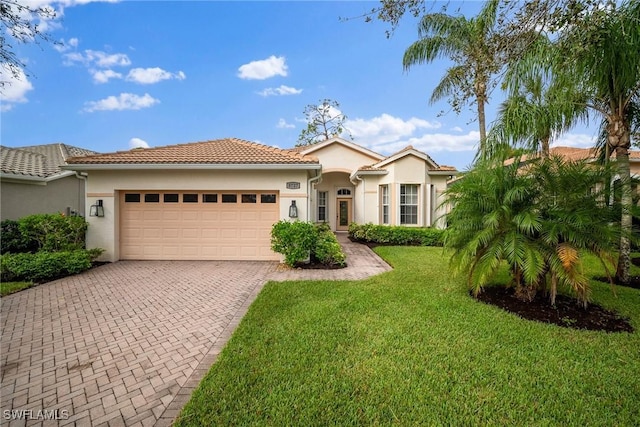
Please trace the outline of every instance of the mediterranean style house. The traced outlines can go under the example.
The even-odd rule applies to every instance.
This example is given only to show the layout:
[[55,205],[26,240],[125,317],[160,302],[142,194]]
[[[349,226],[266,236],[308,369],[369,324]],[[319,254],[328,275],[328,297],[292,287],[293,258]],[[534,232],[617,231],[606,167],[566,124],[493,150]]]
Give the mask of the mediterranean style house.
[[101,260],[112,261],[124,259],[169,260],[177,259],[200,260],[279,260],[280,256],[270,250],[270,233],[272,225],[279,220],[297,220],[328,223],[333,231],[346,231],[350,222],[413,226],[443,226],[441,196],[448,182],[458,172],[452,167],[439,165],[428,155],[410,146],[390,156],[386,157],[347,140],[335,138],[312,145],[286,150],[233,138],[69,158],[65,169],[80,173],[87,178],[86,208],[89,224],[86,246],[106,249]]
[[94,151],[59,143],[33,146],[19,147],[10,147],[0,146],[1,169],[0,174],[0,220],[10,219],[16,220],[27,215],[45,213],[56,213],[75,214],[84,216],[85,200],[85,181],[83,176],[79,176],[72,171],[60,169],[69,157],[98,154]]

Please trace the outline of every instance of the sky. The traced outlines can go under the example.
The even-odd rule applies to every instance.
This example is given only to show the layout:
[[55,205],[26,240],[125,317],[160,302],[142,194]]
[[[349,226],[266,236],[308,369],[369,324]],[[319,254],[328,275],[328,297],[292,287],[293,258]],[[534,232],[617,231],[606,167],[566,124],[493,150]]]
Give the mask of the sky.
[[[468,170],[476,152],[480,133],[472,106],[457,115],[445,101],[429,105],[430,94],[451,64],[447,59],[402,70],[402,55],[417,38],[417,19],[407,15],[389,38],[386,34],[391,25],[378,21],[366,22],[362,16],[376,6],[377,2],[353,1],[230,1],[128,1],[114,2],[30,0],[31,5],[50,4],[57,12],[57,18],[40,24],[58,43],[14,44],[17,55],[26,65],[25,76],[6,87],[0,98],[0,135],[2,145],[15,147],[55,143],[63,143],[100,152],[109,152],[235,137],[283,148],[293,147],[305,125],[304,107],[328,99],[337,101],[355,143],[387,156],[409,145],[430,155],[439,164]],[[554,145],[590,147],[594,140],[594,132],[585,127],[565,133]],[[448,13],[475,16],[483,2],[468,0],[449,3]],[[495,118],[502,94],[494,93],[487,108],[488,124]],[[435,3],[435,12],[445,3]],[[10,79],[3,71],[2,80]]]

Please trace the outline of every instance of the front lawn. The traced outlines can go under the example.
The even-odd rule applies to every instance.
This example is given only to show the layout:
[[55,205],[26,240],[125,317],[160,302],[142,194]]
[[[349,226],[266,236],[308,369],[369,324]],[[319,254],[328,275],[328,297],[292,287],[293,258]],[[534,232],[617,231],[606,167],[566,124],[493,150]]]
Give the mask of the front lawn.
[[635,334],[582,331],[523,320],[498,308],[472,300],[460,279],[451,278],[442,248],[416,247],[379,247],[375,250],[396,268],[392,271],[363,281],[308,281],[267,283],[216,362],[182,412],[175,425],[318,425],[635,425],[640,417],[640,290],[616,287],[617,297],[613,296],[609,286],[593,280],[593,300],[630,318]]
[[4,296],[26,289],[33,286],[33,282],[19,281],[21,282],[0,282],[0,296]]

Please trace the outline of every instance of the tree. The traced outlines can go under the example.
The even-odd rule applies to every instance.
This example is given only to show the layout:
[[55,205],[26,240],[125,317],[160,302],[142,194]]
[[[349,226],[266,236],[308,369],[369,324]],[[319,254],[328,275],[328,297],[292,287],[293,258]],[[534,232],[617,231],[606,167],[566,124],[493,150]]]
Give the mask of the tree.
[[296,146],[303,146],[326,140],[341,135],[346,132],[351,139],[353,139],[349,131],[344,128],[344,123],[347,118],[339,109],[340,106],[338,102],[330,99],[323,99],[317,104],[311,104],[306,106],[304,111],[307,127],[301,131]]
[[[56,12],[49,6],[33,6],[27,3],[16,0],[0,0],[0,65],[9,71],[16,80],[22,75],[25,65],[18,57],[14,50],[14,46],[9,41],[7,35],[19,43],[27,43],[32,42],[39,43],[39,40],[56,43],[52,41],[51,36],[47,33],[41,30],[41,27],[36,23],[34,18],[44,20],[56,18]],[[8,81],[0,81],[0,93],[5,86],[11,83]]]
[[618,6],[613,2],[606,7],[594,8],[585,13],[582,22],[559,35],[554,66],[558,76],[564,78],[558,83],[568,87],[577,84],[581,93],[585,96],[584,108],[602,117],[606,122],[607,152],[615,155],[618,175],[621,186],[621,222],[622,232],[620,240],[618,264],[616,278],[619,283],[626,284],[630,283],[630,238],[632,230],[632,190],[629,157],[632,129],[637,126],[640,97],[640,1],[627,1]]
[[[510,90],[508,97],[500,106],[497,117],[490,130],[487,143],[488,153],[496,152],[502,145],[521,146],[530,150],[539,151],[543,157],[548,157],[552,139],[572,126],[577,119],[584,119],[583,111],[576,101],[578,97],[570,88],[559,86],[552,77],[550,67],[542,68],[539,74],[522,73],[521,69],[527,67],[527,61],[534,60],[538,65],[541,61],[540,55],[529,54],[508,66],[503,87]],[[550,42],[546,36],[540,35],[537,41],[529,47],[529,52],[550,50]]]
[[463,16],[452,16],[441,13],[426,14],[419,24],[419,40],[412,44],[405,52],[403,59],[403,65],[406,71],[413,65],[432,62],[439,58],[449,58],[456,64],[448,69],[445,75],[433,91],[430,100],[431,104],[447,96],[455,112],[460,112],[462,106],[471,101],[476,103],[480,136],[479,151],[482,157],[485,151],[486,129],[485,107],[492,78],[502,67],[500,56],[501,43],[495,32],[499,0],[489,0],[476,18],[468,19]]
[[611,254],[615,247],[617,228],[611,224],[611,210],[599,201],[599,193],[593,194],[605,175],[605,168],[596,168],[583,162],[568,163],[557,157],[535,159],[524,168],[517,157],[513,163],[504,166],[502,159],[480,160],[475,167],[446,191],[447,202],[453,207],[447,217],[448,226],[445,232],[444,245],[453,250],[451,261],[455,270],[466,274],[469,287],[477,294],[506,263],[516,289],[516,296],[525,301],[531,301],[539,291],[547,294],[553,306],[559,286],[572,290],[585,306],[589,297],[589,281],[582,273],[581,260],[585,253],[592,253],[602,261],[605,267],[613,261]]

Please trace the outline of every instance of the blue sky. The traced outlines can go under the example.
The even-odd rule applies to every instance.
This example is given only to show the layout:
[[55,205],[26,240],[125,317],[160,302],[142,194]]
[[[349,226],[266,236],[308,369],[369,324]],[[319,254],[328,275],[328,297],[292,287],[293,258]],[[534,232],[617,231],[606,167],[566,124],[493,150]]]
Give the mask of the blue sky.
[[[410,144],[430,155],[436,162],[465,170],[473,159],[478,143],[477,124],[470,109],[457,116],[444,101],[430,106],[427,100],[449,63],[445,60],[403,71],[401,58],[406,48],[417,39],[417,20],[407,16],[389,39],[385,34],[389,24],[357,18],[378,3],[357,1],[289,2],[148,1],[92,2],[69,0],[50,4],[58,11],[59,19],[45,23],[50,34],[62,44],[16,45],[19,58],[27,64],[28,76],[12,84],[1,98],[1,144],[14,147],[60,142],[102,152],[127,150],[134,146],[159,146],[229,137],[237,137],[283,148],[293,147],[304,124],[304,107],[328,97],[339,102],[355,142],[387,156]],[[555,145],[591,146],[594,133],[582,128],[563,136]],[[450,2],[449,11],[474,16],[483,4],[475,1]],[[501,99],[495,93],[486,112],[490,123]]]

